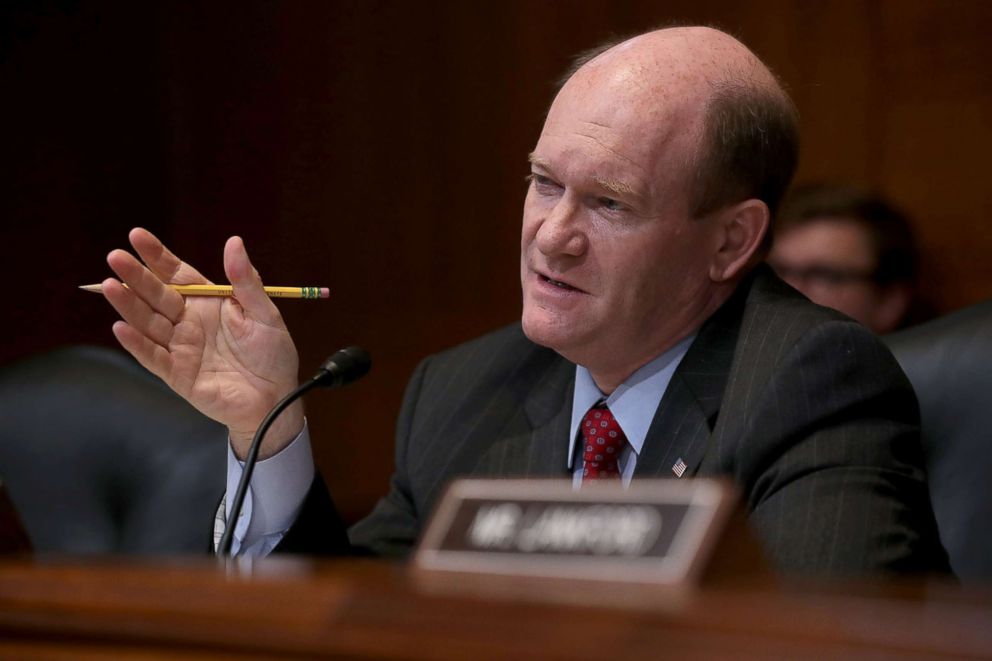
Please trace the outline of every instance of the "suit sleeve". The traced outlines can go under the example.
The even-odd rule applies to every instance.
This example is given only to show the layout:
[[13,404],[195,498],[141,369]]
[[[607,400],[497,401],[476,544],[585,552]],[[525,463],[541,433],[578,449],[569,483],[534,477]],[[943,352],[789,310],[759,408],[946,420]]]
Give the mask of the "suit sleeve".
[[295,521],[274,551],[280,553],[295,553],[313,555],[374,555],[400,557],[408,554],[416,541],[420,526],[419,514],[410,495],[406,469],[407,447],[423,380],[430,358],[418,365],[407,388],[397,425],[395,467],[388,494],[380,500],[371,513],[348,530],[334,505],[325,483],[320,474],[316,475]]
[[395,447],[395,467],[387,495],[378,502],[371,513],[352,527],[349,532],[351,543],[360,553],[391,557],[403,557],[409,554],[419,535],[422,515],[419,511],[411,494],[408,466],[409,446],[426,372],[431,359],[420,362],[407,387],[397,424]]
[[274,553],[285,553],[334,556],[348,555],[354,553],[349,544],[344,523],[335,507],[322,477],[318,473],[314,478],[300,511],[295,521],[274,549]]
[[779,357],[763,387],[749,403],[748,424],[740,443],[723,444],[725,455],[736,445],[736,457],[724,456],[745,489],[752,522],[776,566],[788,572],[827,575],[948,571],[947,559],[939,541],[927,491],[918,426],[918,408],[912,388],[887,348],[873,335],[855,323],[835,320],[812,328]]

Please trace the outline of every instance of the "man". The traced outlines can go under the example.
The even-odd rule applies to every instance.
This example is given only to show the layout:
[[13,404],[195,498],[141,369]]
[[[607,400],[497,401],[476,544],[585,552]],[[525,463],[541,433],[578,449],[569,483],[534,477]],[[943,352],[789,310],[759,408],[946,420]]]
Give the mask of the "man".
[[912,316],[916,291],[917,250],[910,225],[905,216],[880,197],[850,187],[820,184],[798,188],[787,197],[776,220],[775,238],[769,261],[780,277],[817,303],[840,311],[880,334],[889,333],[903,326]]
[[[523,322],[423,361],[412,378],[398,422],[395,472],[388,495],[346,536],[319,478],[313,478],[301,404],[290,409],[268,435],[253,482],[250,512],[237,524],[236,540],[243,551],[345,552],[356,546],[380,554],[408,553],[445,482],[456,476],[561,476],[580,481],[601,470],[627,480],[651,476],[731,475],[744,491],[752,523],[773,560],[782,570],[825,573],[944,568],[922,477],[913,392],[889,354],[863,328],[811,304],[758,265],[771,212],[791,176],[796,157],[795,118],[791,103],[765,67],[741,43],[707,27],[658,30],[627,41],[591,58],[567,80],[554,101],[531,159],[532,177],[524,208],[521,259]],[[147,267],[124,251],[112,251],[107,260],[130,290],[111,278],[104,282],[104,294],[125,319],[113,327],[122,345],[205,413],[229,426],[233,452],[241,458],[262,416],[296,384],[297,354],[277,310],[263,294],[240,238],[227,241],[224,263],[237,300],[184,300],[161,284],[204,281],[144,230],[134,230],[129,239]],[[621,441],[610,465],[601,467],[576,438],[588,417],[607,416]]]

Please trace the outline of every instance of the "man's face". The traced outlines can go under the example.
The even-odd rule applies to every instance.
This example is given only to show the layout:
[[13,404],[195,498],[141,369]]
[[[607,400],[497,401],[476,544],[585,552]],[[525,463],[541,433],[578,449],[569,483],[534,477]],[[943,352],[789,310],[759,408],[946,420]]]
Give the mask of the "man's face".
[[709,302],[709,259],[716,243],[711,222],[690,219],[686,160],[695,144],[699,119],[680,107],[698,105],[656,95],[641,102],[625,99],[617,87],[625,82],[618,76],[616,85],[566,85],[555,101],[531,158],[532,178],[524,206],[521,259],[524,331],[529,338],[596,372],[617,372],[621,379],[695,329],[701,307]]
[[830,217],[810,221],[790,229],[777,236],[769,260],[781,277],[816,303],[838,310],[878,332],[886,332],[893,329],[882,319],[884,290],[872,280],[878,262],[866,231],[857,221]]

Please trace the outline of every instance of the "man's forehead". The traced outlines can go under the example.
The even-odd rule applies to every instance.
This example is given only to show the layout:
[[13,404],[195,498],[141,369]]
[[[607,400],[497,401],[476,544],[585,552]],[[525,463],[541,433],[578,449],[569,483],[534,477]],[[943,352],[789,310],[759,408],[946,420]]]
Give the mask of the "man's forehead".
[[746,46],[728,34],[711,28],[699,27],[686,27],[657,30],[637,36],[606,50],[580,67],[562,88],[576,94],[590,96],[606,94],[624,97],[627,102],[641,102],[643,113],[655,113],[668,111],[682,103],[701,109],[716,89],[725,81],[747,81],[757,86],[777,87],[774,76]]
[[636,100],[621,92],[610,90],[605,93],[584,93],[590,90],[563,90],[548,115],[534,154],[545,166],[558,169],[567,165],[613,180],[629,182],[629,186],[647,192],[648,187],[666,182],[665,172],[673,174],[672,166],[685,160],[685,154],[695,145],[699,122],[693,118],[691,108],[683,103],[669,104],[661,100]]
[[652,149],[674,141],[676,135],[695,136],[702,122],[711,88],[707,81],[689,75],[680,69],[647,65],[640,59],[627,59],[618,57],[609,62],[581,69],[562,88],[549,109],[544,129],[544,134],[560,132],[580,133],[607,146],[623,143],[625,152],[635,149]]
[[588,165],[595,164],[595,169],[614,176],[617,172],[633,172],[637,177],[649,176],[648,167],[650,152],[640,140],[626,140],[623,131],[612,131],[607,127],[577,122],[573,124],[554,124],[546,126],[534,150],[528,157],[531,162],[551,170],[559,170],[569,163]]

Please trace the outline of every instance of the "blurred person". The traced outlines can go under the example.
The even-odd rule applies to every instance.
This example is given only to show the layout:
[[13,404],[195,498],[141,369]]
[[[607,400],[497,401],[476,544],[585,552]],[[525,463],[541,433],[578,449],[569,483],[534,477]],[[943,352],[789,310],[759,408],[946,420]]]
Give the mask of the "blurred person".
[[910,223],[902,213],[880,196],[848,186],[817,184],[798,188],[786,197],[776,221],[773,246],[769,261],[779,276],[817,303],[840,311],[879,334],[889,333],[911,322],[922,321],[916,311],[918,254]]

